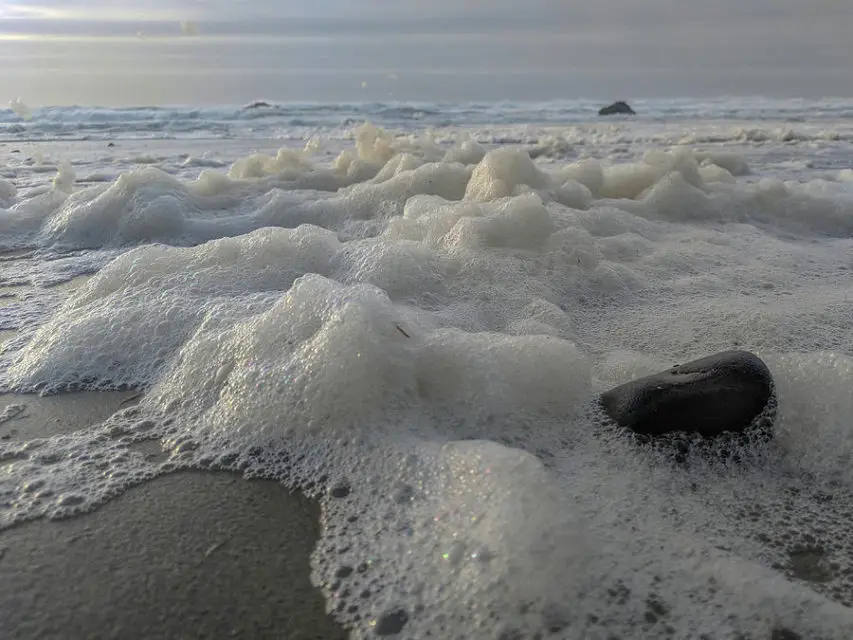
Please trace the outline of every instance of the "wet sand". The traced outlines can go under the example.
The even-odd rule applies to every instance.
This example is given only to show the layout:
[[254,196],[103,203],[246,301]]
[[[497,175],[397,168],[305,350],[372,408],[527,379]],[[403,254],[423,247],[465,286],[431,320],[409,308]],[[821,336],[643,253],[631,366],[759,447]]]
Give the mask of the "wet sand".
[[85,393],[74,393],[43,396],[24,394],[0,394],[0,416],[6,413],[6,418],[0,418],[0,440],[24,441],[72,432],[101,422],[120,409],[131,406],[142,397],[138,392],[129,392]]
[[[61,521],[36,520],[0,532],[0,635],[3,639],[198,638],[278,638],[290,640],[346,638],[345,632],[326,616],[322,594],[310,584],[309,555],[319,534],[319,506],[271,481],[250,481],[225,473],[183,472],[164,476],[134,488],[91,513]],[[0,396],[0,411],[10,404],[26,404],[26,411],[0,425],[0,436],[22,440],[80,428],[110,415],[134,394],[73,394],[44,398],[25,396]]]

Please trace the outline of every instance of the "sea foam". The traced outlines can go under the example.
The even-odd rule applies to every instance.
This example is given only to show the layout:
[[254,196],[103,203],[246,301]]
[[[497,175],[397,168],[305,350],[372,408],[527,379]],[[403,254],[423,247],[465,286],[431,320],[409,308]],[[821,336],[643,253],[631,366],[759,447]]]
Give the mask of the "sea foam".
[[[93,507],[131,485],[175,468],[228,469],[280,480],[323,501],[323,534],[312,559],[313,575],[334,615],[361,638],[398,624],[404,637],[764,637],[787,630],[809,638],[845,638],[853,622],[850,477],[853,345],[849,307],[853,206],[845,196],[775,179],[747,181],[749,162],[729,152],[657,151],[625,164],[587,158],[561,165],[534,162],[524,148],[487,149],[467,139],[448,149],[426,138],[398,137],[367,127],[354,145],[324,165],[293,149],[237,160],[227,174],[207,170],[187,181],[151,167],[123,174],[115,182],[78,188],[62,177],[46,193],[24,200],[9,189],[3,240],[43,251],[112,249],[118,253],[5,355],[3,386],[15,391],[145,388],[143,402],[80,434],[2,445],[2,524],[43,515],[65,516]],[[737,462],[692,457],[681,464],[605,425],[594,404],[596,392],[642,374],[733,345],[754,350],[767,360],[779,388],[778,440],[743,450]],[[137,450],[139,442],[161,441],[169,459],[154,463]]]

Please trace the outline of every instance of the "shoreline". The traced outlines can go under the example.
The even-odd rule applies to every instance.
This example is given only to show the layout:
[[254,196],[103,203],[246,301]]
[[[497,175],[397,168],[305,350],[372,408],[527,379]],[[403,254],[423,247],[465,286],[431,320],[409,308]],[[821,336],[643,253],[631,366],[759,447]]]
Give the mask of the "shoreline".
[[[0,637],[19,640],[82,638],[286,638],[290,640],[338,640],[348,636],[325,612],[325,602],[319,589],[311,585],[310,555],[320,534],[320,505],[272,480],[249,480],[227,472],[183,471],[160,476],[131,488],[91,512],[60,520],[38,519],[14,525],[0,533]],[[0,411],[13,404],[26,405],[26,411],[0,424],[0,438],[26,440],[79,430],[107,418],[135,394],[131,393],[82,393],[42,397],[17,395],[0,396]]]

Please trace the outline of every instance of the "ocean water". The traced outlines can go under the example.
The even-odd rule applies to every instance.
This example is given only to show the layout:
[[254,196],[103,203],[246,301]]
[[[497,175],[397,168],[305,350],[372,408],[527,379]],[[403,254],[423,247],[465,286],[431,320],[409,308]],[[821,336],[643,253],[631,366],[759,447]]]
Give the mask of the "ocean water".
[[[0,390],[21,393],[136,388],[146,391],[142,403],[82,432],[23,443],[0,441],[0,527],[42,516],[63,517],[93,508],[135,484],[179,468],[228,469],[281,480],[322,500],[324,533],[312,557],[313,579],[324,591],[330,612],[360,639],[400,628],[400,637],[483,638],[849,638],[853,617],[853,101],[718,100],[638,101],[636,118],[597,119],[592,101],[539,104],[277,106],[263,109],[26,109],[0,112],[0,287],[0,330],[13,332],[0,353]],[[641,375],[735,346],[765,358],[778,386],[777,438],[724,461],[695,454],[680,462],[642,446],[604,421],[595,407],[597,393]],[[135,446],[157,440],[170,455],[153,464]]]

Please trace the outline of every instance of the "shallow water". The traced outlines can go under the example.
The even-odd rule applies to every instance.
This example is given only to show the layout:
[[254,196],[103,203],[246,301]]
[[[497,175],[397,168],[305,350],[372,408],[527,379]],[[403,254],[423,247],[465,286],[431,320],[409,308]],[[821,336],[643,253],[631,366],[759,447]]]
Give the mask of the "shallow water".
[[[850,126],[843,104],[803,108],[794,124],[777,103],[774,120],[753,120],[749,130],[695,104],[674,120],[600,121],[578,116],[521,123],[459,119],[446,128],[345,126],[337,135],[321,128],[238,141],[142,140],[38,142],[33,135],[3,170],[0,241],[11,253],[3,257],[0,329],[17,332],[3,346],[0,380],[5,391],[60,392],[73,389],[146,389],[144,400],[87,431],[28,442],[0,442],[2,525],[43,515],[62,516],[93,507],[131,485],[177,467],[224,468],[281,480],[322,498],[324,534],[313,556],[313,573],[336,617],[361,637],[402,627],[403,636],[476,637],[769,637],[786,629],[807,638],[846,638],[853,623],[853,559],[851,475],[853,392],[853,191]],[[734,463],[693,456],[682,464],[640,446],[603,423],[593,407],[596,393],[632,378],[732,346],[752,350],[766,360],[776,380],[779,408],[775,443],[747,448]],[[160,441],[169,458],[151,458],[137,444]],[[72,289],[55,286],[84,274],[95,274]]]

